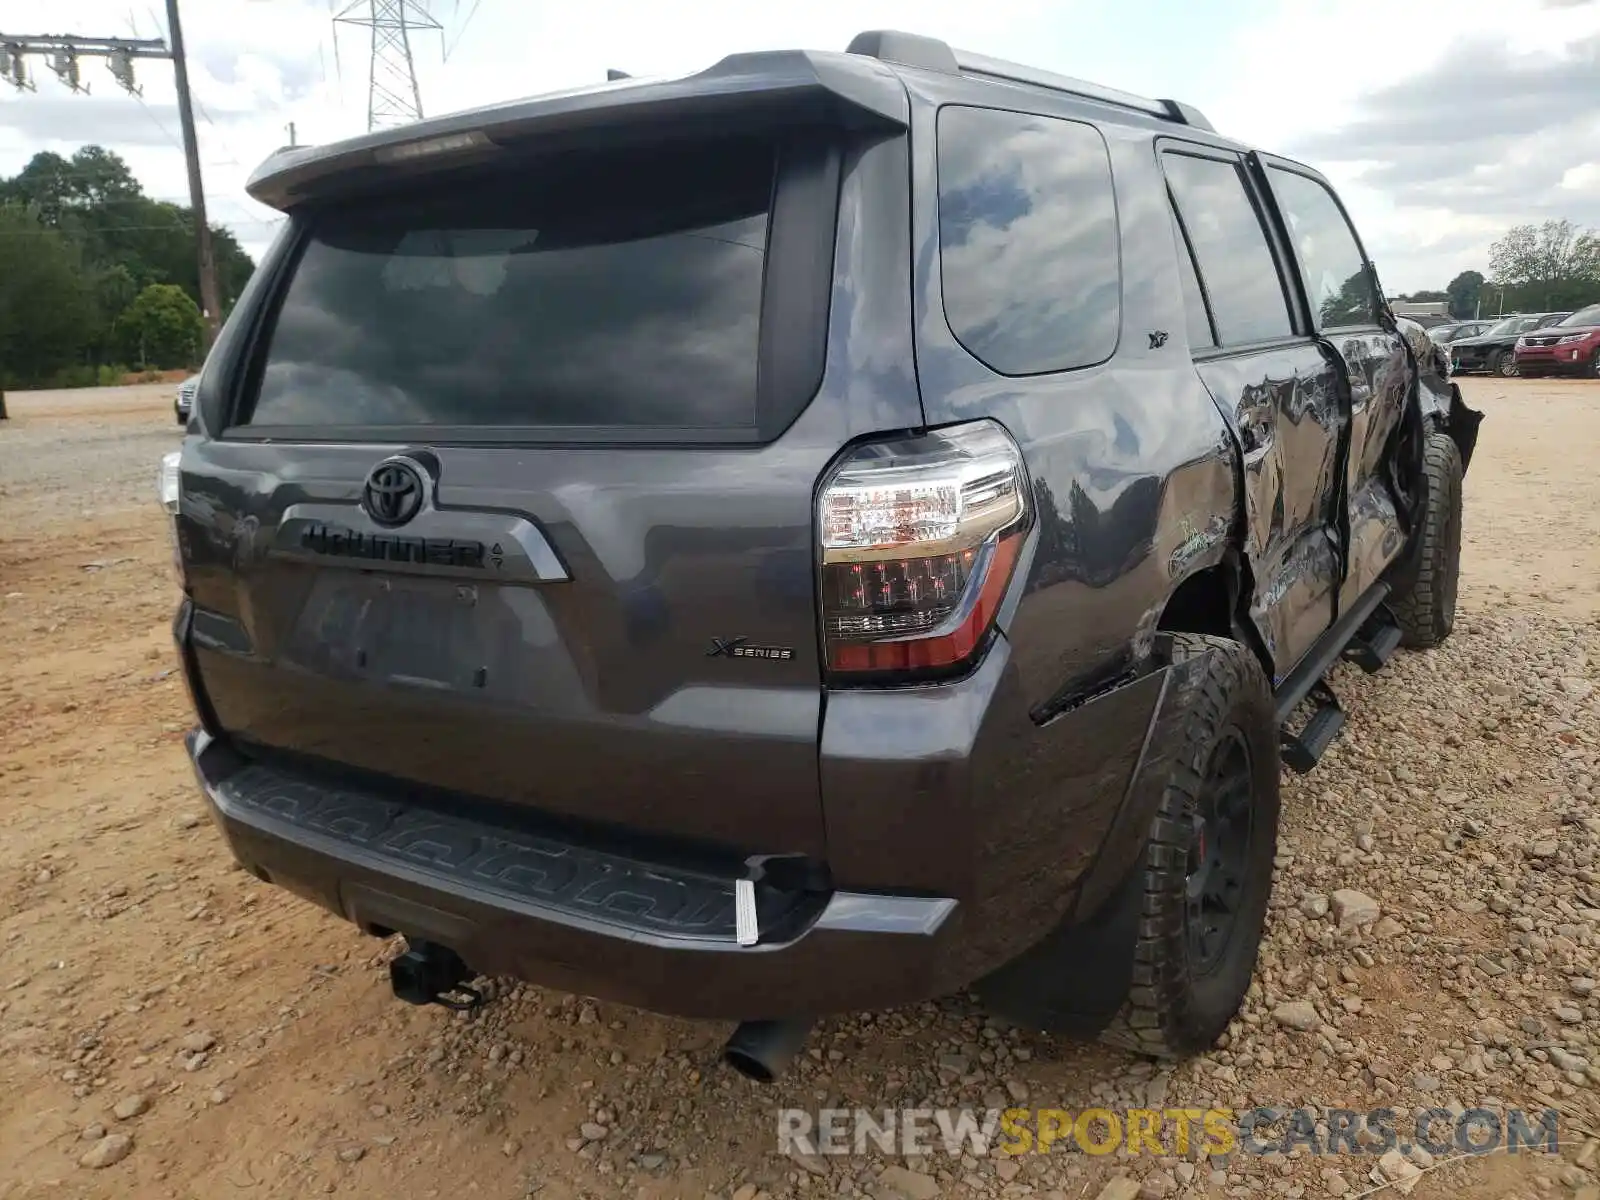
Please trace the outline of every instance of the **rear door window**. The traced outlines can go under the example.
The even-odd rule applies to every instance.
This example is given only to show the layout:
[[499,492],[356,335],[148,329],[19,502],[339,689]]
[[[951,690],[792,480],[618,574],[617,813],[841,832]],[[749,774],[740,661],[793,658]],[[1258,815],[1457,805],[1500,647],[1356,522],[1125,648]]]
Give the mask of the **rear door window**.
[[1092,365],[1108,359],[1116,348],[1120,324],[1120,264],[1117,218],[1108,150],[1100,132],[1090,124],[998,110],[946,105],[938,114],[938,197],[943,304],[950,329],[966,350],[997,373],[1026,376]]
[[1293,333],[1286,292],[1239,162],[1169,152],[1163,156],[1166,174],[1193,251],[1215,323],[1218,342],[1225,347],[1284,338]]
[[1378,322],[1379,301],[1374,282],[1352,228],[1328,188],[1315,179],[1274,166],[1268,168],[1268,175],[1299,260],[1307,295],[1321,329],[1373,326]]
[[532,169],[322,216],[312,223],[267,341],[249,424],[258,426],[602,428],[739,429],[756,424],[758,344],[775,150],[769,143],[727,141],[714,147],[572,159],[558,169]]

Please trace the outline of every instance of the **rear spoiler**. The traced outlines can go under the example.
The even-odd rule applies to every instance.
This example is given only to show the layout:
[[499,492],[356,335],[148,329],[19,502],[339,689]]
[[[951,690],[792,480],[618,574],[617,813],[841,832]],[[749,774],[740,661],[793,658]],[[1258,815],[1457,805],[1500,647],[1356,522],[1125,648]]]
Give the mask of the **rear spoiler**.
[[331,144],[280,150],[254,172],[245,189],[257,201],[284,212],[304,202],[403,178],[489,162],[502,152],[535,139],[549,149],[609,137],[657,137],[698,130],[718,134],[820,120],[845,127],[905,127],[910,121],[906,88],[890,65],[858,55],[796,51],[736,54],[701,72],[683,78],[659,81],[628,78],[440,117]]

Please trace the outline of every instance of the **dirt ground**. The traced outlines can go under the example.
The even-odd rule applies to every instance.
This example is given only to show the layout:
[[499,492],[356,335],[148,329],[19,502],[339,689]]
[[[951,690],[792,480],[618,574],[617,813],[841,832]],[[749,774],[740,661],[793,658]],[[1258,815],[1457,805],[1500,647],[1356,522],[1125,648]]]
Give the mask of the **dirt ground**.
[[[1579,982],[1593,974],[1597,942],[1594,676],[1600,651],[1600,383],[1467,379],[1468,401],[1489,414],[1468,480],[1461,629],[1439,656],[1402,655],[1392,672],[1349,684],[1350,731],[1315,775],[1286,784],[1282,875],[1258,990],[1223,1050],[1175,1070],[1004,1028],[959,999],[904,1012],[823,1022],[799,1073],[766,1092],[714,1065],[727,1030],[520,987],[472,1018],[404,1006],[390,997],[384,965],[392,948],[235,869],[199,802],[180,744],[191,714],[169,641],[176,586],[154,482],[158,455],[179,443],[168,386],[8,395],[11,420],[0,423],[0,1197],[257,1198],[307,1195],[752,1197],[986,1195],[1093,1198],[1113,1175],[1133,1176],[1145,1195],[1365,1195],[1373,1162],[1105,1160],[1058,1153],[1023,1163],[972,1157],[880,1172],[889,1159],[787,1160],[776,1153],[774,1108],[1012,1102],[1073,1108],[1121,1099],[1232,1105],[1410,1102],[1562,1105],[1562,1160],[1475,1159],[1424,1174],[1414,1196],[1565,1195],[1593,1184],[1597,1103],[1600,1013]],[[1399,917],[1391,942],[1339,942],[1312,897],[1359,886]],[[129,1135],[132,1152],[103,1170],[79,1164],[106,1131]],[[1284,1004],[1308,997],[1326,1016],[1321,1035],[1285,1029]],[[1463,813],[1475,850],[1429,823],[1460,827]]]

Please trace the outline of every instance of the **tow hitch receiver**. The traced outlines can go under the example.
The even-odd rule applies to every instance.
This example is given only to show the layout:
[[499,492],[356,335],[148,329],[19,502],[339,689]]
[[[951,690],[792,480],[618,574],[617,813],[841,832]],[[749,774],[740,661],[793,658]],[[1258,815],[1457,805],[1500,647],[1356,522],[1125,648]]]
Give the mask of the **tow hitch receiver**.
[[466,982],[474,976],[454,951],[432,943],[418,941],[411,943],[407,952],[390,963],[391,984],[396,997],[408,1003],[419,1005],[436,1004],[458,1011],[468,1011],[480,1007],[484,1002],[484,996]]

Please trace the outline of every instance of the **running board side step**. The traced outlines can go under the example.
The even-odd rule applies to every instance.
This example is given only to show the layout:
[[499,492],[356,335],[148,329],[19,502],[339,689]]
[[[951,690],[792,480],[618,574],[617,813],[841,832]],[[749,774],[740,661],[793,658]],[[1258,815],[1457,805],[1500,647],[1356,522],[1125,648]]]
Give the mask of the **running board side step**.
[[1343,657],[1359,666],[1366,674],[1376,674],[1390,659],[1402,641],[1403,633],[1393,613],[1386,604],[1380,604],[1374,611],[1343,651]]
[[[1275,689],[1275,713],[1280,732],[1282,761],[1298,774],[1312,770],[1345,724],[1345,715],[1334,693],[1323,678],[1341,657],[1349,657],[1369,673],[1382,669],[1400,642],[1400,631],[1385,603],[1391,590],[1388,583],[1379,581],[1363,594],[1320,638]],[[1302,701],[1311,699],[1315,710],[1298,734],[1288,729],[1288,721]]]
[[1336,696],[1326,682],[1318,680],[1309,696],[1316,706],[1315,711],[1299,734],[1291,734],[1287,728],[1280,729],[1280,744],[1282,761],[1298,774],[1305,774],[1312,770],[1343,727],[1346,718]]

